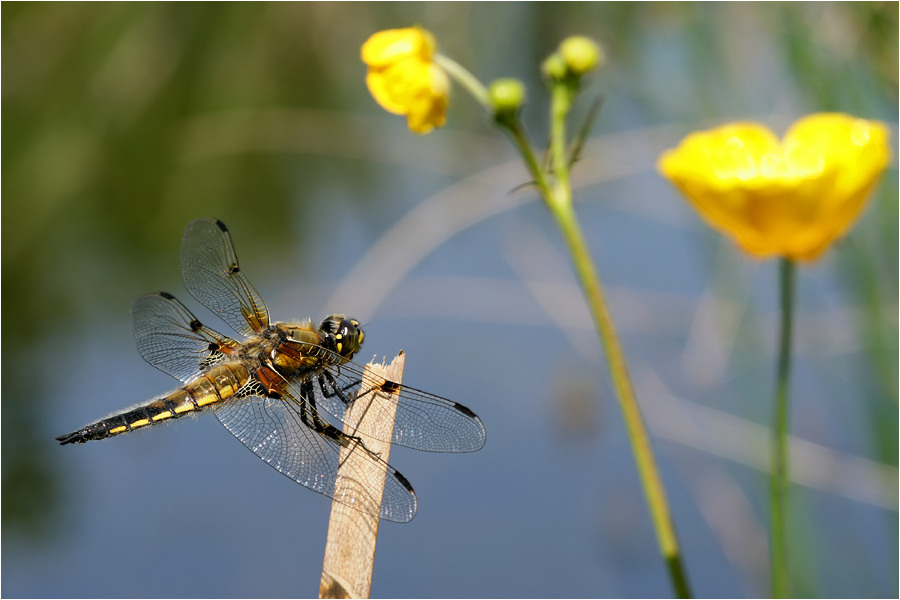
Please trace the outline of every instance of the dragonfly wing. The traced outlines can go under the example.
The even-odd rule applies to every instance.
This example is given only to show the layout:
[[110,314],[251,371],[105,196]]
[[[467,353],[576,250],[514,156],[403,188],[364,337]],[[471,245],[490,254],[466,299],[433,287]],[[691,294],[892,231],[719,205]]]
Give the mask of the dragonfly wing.
[[[331,367],[314,376],[311,385],[313,398],[306,398],[313,405],[342,421],[348,404],[357,401],[370,402],[368,411],[379,411],[392,409],[391,404],[396,404],[395,424],[391,440],[380,440],[419,450],[437,452],[471,452],[479,450],[486,443],[486,432],[482,421],[476,414],[464,405],[435,395],[368,375],[362,367],[351,362]],[[291,383],[292,392],[302,398],[302,386]]]
[[235,331],[248,337],[265,329],[269,323],[267,307],[255,289],[241,272],[229,231],[222,222],[214,219],[198,219],[190,223],[185,230],[181,253],[182,273],[185,285],[193,297],[220,317]]
[[148,363],[166,373],[184,382],[188,381],[202,369],[224,358],[223,349],[238,347],[237,342],[205,326],[180,302],[170,294],[162,292],[141,296],[131,305],[131,312],[134,332],[139,352]]
[[[371,453],[356,439],[346,436],[321,420],[327,431],[318,431],[306,423],[319,418],[312,407],[286,395],[279,399],[251,396],[232,400],[215,407],[215,414],[223,425],[248,448],[272,467],[293,480],[313,490],[361,511],[374,514],[374,491],[378,480],[385,481],[379,517],[396,522],[406,522],[412,519],[417,509],[417,498],[407,480],[391,466]],[[345,463],[340,473],[342,481],[337,482],[342,445],[352,447],[356,460]]]

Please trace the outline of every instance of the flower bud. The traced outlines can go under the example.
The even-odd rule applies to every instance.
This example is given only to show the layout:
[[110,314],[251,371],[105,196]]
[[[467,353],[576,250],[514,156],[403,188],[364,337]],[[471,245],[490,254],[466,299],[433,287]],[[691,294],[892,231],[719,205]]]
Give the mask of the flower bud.
[[525,90],[523,85],[519,80],[509,78],[496,80],[490,84],[489,91],[490,101],[496,113],[517,111],[524,104],[525,98]]
[[599,45],[589,38],[582,36],[573,36],[566,39],[560,44],[559,52],[565,65],[569,71],[575,75],[581,76],[603,64],[604,60],[604,54]]
[[567,66],[562,56],[558,53],[553,53],[542,63],[542,72],[548,79],[555,80],[560,80],[565,77],[567,70]]

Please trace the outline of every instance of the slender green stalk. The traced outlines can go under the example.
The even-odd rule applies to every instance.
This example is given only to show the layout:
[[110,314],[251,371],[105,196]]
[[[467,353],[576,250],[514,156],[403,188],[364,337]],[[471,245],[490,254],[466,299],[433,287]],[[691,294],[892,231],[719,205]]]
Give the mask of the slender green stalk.
[[621,409],[656,532],[659,546],[667,565],[674,589],[679,597],[686,598],[691,595],[685,571],[682,564],[678,542],[665,493],[648,436],[633,389],[625,357],[604,297],[603,289],[574,212],[565,139],[565,125],[571,104],[571,87],[558,82],[553,88],[551,107],[551,153],[552,165],[556,178],[553,198],[547,203],[560,228],[573,259],[577,273],[587,298],[601,342],[606,353],[612,380]]
[[[566,120],[571,107],[571,98],[568,86],[562,83],[555,83],[552,87],[552,92],[550,112],[550,151],[551,165],[555,178],[553,193],[547,200],[552,212],[561,209],[565,206],[571,207],[572,203],[571,185],[569,175],[569,163],[566,157]],[[554,215],[559,221],[559,215]]]
[[493,108],[491,102],[489,93],[486,87],[466,69],[452,59],[440,54],[435,54],[433,58],[434,62],[452,77],[461,85],[489,112],[493,112]]
[[601,283],[574,211],[569,173],[570,162],[566,153],[565,123],[571,101],[570,92],[562,85],[555,85],[551,109],[551,166],[554,176],[553,186],[549,185],[546,177],[519,122],[508,126],[511,137],[525,160],[546,204],[557,222],[570,253],[609,363],[609,368],[657,535],[658,542],[669,572],[673,587],[678,597],[687,599],[691,594],[667,500],[648,436],[633,389],[625,357],[606,303]]
[[632,386],[625,358],[605,301],[602,287],[593,265],[580,228],[571,205],[552,210],[575,263],[576,270],[586,295],[603,346],[608,359],[611,376],[623,415],[635,459],[655,528],[660,549],[667,565],[672,583],[678,597],[687,598],[691,596],[689,585],[682,563],[679,546],[663,486],[649,439]]
[[789,416],[788,397],[789,388],[794,294],[795,265],[791,259],[781,258],[779,265],[781,319],[776,382],[776,393],[772,433],[771,466],[771,499],[772,529],[771,533],[772,587],[773,598],[786,598],[789,593],[789,585],[787,576],[786,527],[788,504],[788,461],[787,436]]
[[548,202],[552,192],[543,169],[534,154],[526,133],[518,119],[508,125],[508,132],[511,136],[515,146],[519,151],[526,163],[526,165],[535,182],[542,197]]
[[[628,372],[626,360],[605,301],[603,289],[573,208],[570,177],[571,157],[567,154],[566,137],[566,122],[576,89],[571,81],[555,81],[552,86],[550,134],[550,177],[535,156],[532,145],[517,115],[494,120],[508,133],[523,158],[536,186],[559,227],[568,248],[594,320],[600,340],[606,354],[613,383],[619,402],[662,554],[666,563],[675,592],[679,598],[689,598],[691,594],[665,492]],[[492,111],[486,90],[468,71],[450,59],[441,56],[439,64],[474,95]]]

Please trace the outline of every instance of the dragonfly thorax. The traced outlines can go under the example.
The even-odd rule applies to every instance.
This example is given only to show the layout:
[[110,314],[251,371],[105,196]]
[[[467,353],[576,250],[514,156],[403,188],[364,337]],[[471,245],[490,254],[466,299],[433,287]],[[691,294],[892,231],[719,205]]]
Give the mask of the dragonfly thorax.
[[350,360],[359,350],[364,339],[364,334],[358,321],[339,314],[328,316],[317,329],[308,321],[296,323],[277,323],[267,329],[261,336],[269,342],[266,348],[277,349],[272,358],[276,367],[291,372],[311,367],[316,369],[329,364],[341,364]]

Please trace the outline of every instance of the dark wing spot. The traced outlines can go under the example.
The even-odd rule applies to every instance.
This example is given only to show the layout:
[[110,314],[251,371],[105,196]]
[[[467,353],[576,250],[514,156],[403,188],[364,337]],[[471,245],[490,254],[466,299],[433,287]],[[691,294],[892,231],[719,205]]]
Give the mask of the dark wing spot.
[[191,321],[189,325],[192,331],[196,332],[197,331],[203,328],[202,323],[196,318]]
[[386,380],[381,386],[381,390],[388,394],[394,394],[398,392],[401,386],[395,382]]
[[471,410],[467,407],[461,404],[454,402],[454,407],[462,413],[471,418],[478,419],[477,415]]
[[394,471],[393,474],[396,480],[404,487],[413,495],[415,496],[415,492],[408,480],[398,471]]

